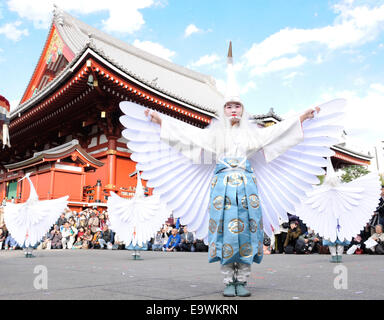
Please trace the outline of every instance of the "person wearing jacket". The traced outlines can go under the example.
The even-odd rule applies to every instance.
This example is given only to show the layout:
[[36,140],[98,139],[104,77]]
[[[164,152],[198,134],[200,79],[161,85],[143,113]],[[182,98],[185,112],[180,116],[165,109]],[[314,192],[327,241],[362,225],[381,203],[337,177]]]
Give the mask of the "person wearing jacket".
[[290,220],[290,225],[288,230],[286,239],[284,243],[284,252],[288,254],[294,253],[297,240],[298,240],[301,234],[301,230],[299,226],[298,225],[298,221],[294,220],[292,220],[291,222]]
[[178,250],[180,241],[181,241],[180,236],[178,233],[178,231],[175,227],[174,229],[172,229],[171,233],[165,246],[164,247],[164,251],[170,252],[172,251],[176,251]]

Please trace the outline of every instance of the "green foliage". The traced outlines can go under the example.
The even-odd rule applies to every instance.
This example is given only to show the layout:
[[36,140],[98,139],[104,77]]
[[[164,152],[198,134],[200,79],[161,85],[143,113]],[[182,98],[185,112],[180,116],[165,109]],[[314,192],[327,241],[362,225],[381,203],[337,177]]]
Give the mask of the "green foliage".
[[369,171],[366,167],[359,165],[352,165],[342,168],[342,169],[344,172],[341,177],[341,181],[344,182],[348,183],[349,182],[356,179],[369,173]]

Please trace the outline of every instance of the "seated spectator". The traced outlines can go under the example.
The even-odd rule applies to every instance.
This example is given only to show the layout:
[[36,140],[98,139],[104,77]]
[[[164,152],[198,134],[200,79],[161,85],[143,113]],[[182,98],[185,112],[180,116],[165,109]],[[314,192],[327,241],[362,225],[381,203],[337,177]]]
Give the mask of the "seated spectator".
[[90,243],[90,248],[95,249],[100,249],[100,243],[99,241],[101,237],[101,229],[99,228],[97,228],[95,234],[94,234]]
[[208,252],[209,247],[206,245],[202,239],[196,239],[195,244],[195,252]]
[[85,249],[89,249],[91,246],[91,244],[93,237],[90,229],[88,229],[85,232],[84,236],[83,234],[83,241],[82,248]]
[[65,213],[62,213],[59,218],[56,224],[57,224],[59,228],[63,225],[64,225],[64,224],[67,220],[65,217]]
[[62,249],[62,237],[58,224],[56,224],[53,229],[50,233],[49,239],[51,244],[51,249]]
[[304,242],[303,252],[300,253],[304,253],[308,254],[318,252],[319,248],[318,247],[320,242],[320,238],[318,234],[317,234],[310,228],[308,228],[306,232],[304,234],[300,235],[299,239]]
[[288,230],[287,236],[284,245],[284,252],[287,254],[291,254],[295,253],[295,249],[296,245],[298,239],[301,234],[301,230],[299,226],[298,227],[299,222],[295,220],[291,220],[290,222],[290,226]]
[[80,235],[81,239],[81,241],[85,233],[85,228],[83,227],[79,227],[77,235],[78,238]]
[[285,222],[279,215],[279,228],[280,229],[274,230],[275,241],[274,252],[277,253],[283,253],[284,251],[284,245],[286,238],[289,226],[289,224],[286,220]]
[[119,236],[117,235],[118,234],[114,235],[114,244],[112,248],[112,249],[117,250],[122,250],[126,247],[125,246],[124,242],[120,240]]
[[163,228],[162,229],[161,233],[162,231],[163,244],[164,246],[167,242],[169,237],[167,230],[167,227],[166,226]]
[[15,250],[17,247],[17,242],[13,238],[9,232],[7,237],[4,242],[5,246],[5,250]]
[[180,242],[180,235],[178,234],[178,230],[174,228],[173,230],[172,228],[172,234],[170,235],[166,244],[164,247],[164,251],[170,252],[172,251],[176,251],[178,250],[178,246]]
[[358,235],[353,238],[348,247],[347,254],[363,254],[366,250],[366,248],[363,240],[361,236],[362,235]]
[[4,231],[1,227],[0,229],[0,250],[2,250],[3,244],[5,242],[6,236]]
[[63,226],[60,227],[60,231],[62,236],[62,243],[63,249],[71,249],[73,244],[75,241],[75,237],[77,233],[77,229],[76,229],[72,226],[71,226],[69,222],[65,222]]
[[158,231],[154,237],[153,240],[152,247],[152,251],[161,251],[163,247],[164,243],[163,240],[163,236],[161,231]]
[[180,241],[179,247],[181,251],[194,252],[195,250],[195,241],[194,236],[192,232],[188,232],[188,230],[187,226],[184,226],[183,231],[183,232],[180,237],[181,240]]
[[84,229],[85,230],[88,225],[88,222],[86,218],[85,214],[81,214],[79,220],[79,227],[83,227]]
[[106,222],[105,214],[104,213],[100,214],[100,215],[98,219],[99,219],[99,228],[102,230],[104,230],[104,226],[107,225],[107,220]]
[[369,253],[384,254],[384,235],[382,225],[378,224],[375,228],[375,233],[367,240],[372,240],[376,241],[377,244],[374,246],[369,248]]
[[103,229],[103,230],[99,239],[99,242],[101,249],[106,249],[104,248],[111,249],[112,249],[113,236],[111,231],[105,223]]
[[88,226],[91,230],[93,234],[95,234],[99,228],[99,220],[94,211],[91,211],[89,220],[88,221]]
[[36,249],[39,250],[45,250],[43,249],[50,250],[51,248],[51,243],[50,236],[50,232],[48,232],[42,239],[38,245]]
[[81,236],[77,236],[76,242],[73,244],[72,249],[81,249],[83,246],[83,237]]

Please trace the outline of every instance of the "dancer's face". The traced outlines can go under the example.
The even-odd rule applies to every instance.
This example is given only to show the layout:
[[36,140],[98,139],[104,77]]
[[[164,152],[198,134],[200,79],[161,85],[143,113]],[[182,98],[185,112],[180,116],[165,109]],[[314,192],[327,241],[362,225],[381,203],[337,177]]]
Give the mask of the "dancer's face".
[[224,115],[232,120],[232,124],[237,123],[239,122],[242,116],[243,112],[243,107],[240,103],[236,102],[229,102],[225,104],[224,109]]

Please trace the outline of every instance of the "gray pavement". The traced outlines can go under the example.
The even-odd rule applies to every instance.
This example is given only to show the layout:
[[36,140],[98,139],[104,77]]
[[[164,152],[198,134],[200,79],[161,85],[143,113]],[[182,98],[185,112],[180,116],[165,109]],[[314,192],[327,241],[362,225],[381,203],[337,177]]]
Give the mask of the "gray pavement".
[[[367,300],[384,299],[384,256],[365,255],[343,256],[343,264],[329,264],[329,255],[266,255],[260,265],[253,264],[248,286],[253,295],[249,298],[225,298],[222,295],[223,286],[219,263],[208,264],[207,253],[161,252],[142,252],[142,260],[133,261],[130,251],[122,250],[113,251],[105,250],[47,250],[34,251],[35,258],[26,259],[20,250],[14,251],[0,251],[0,300],[8,299],[15,300],[77,300],[81,299],[134,300],[233,300],[240,299],[273,300],[277,299],[288,300]],[[46,290],[42,278],[47,273]]]

